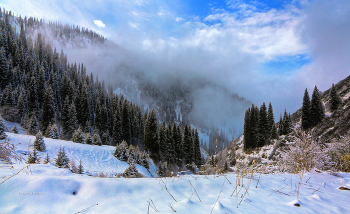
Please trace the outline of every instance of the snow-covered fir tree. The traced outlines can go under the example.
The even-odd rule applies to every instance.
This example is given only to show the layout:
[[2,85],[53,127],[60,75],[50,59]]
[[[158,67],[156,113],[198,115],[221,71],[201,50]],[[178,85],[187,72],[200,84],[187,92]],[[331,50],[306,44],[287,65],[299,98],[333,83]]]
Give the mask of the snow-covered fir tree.
[[72,161],[71,159],[69,166],[70,164],[70,169],[72,173],[78,173],[78,168],[75,163],[74,158],[72,158]]
[[6,125],[1,115],[0,116],[0,140],[5,138],[6,136],[5,131],[7,130]]
[[59,167],[60,168],[69,168],[69,160],[66,154],[64,147],[62,149],[61,145],[57,154],[57,157],[55,161],[55,166]]
[[46,164],[50,163],[50,159],[48,153],[47,154],[47,155],[44,160],[44,164]]
[[79,174],[83,174],[84,172],[84,170],[81,160],[79,162],[78,169],[77,173]]
[[339,107],[342,103],[342,101],[340,97],[336,91],[334,84],[332,84],[332,87],[330,91],[330,108],[331,112],[332,112],[338,109]]
[[25,163],[32,164],[39,164],[40,162],[40,157],[38,157],[38,153],[36,149],[35,150],[35,146],[33,150],[31,153],[29,153],[27,160],[27,162]]
[[54,124],[50,126],[49,129],[48,137],[54,139],[59,139],[60,137],[60,133],[58,128],[56,124]]
[[123,141],[118,145],[117,144],[116,149],[114,153],[114,156],[118,159],[122,161],[127,161],[129,156],[129,151],[128,146],[126,142],[127,141]]
[[38,151],[42,152],[45,151],[46,147],[43,136],[41,131],[39,131],[36,135],[36,137],[33,144],[34,144],[34,148]]
[[15,134],[18,134],[18,129],[16,125],[17,124],[15,124],[12,129],[11,131]]
[[78,129],[74,131],[73,135],[71,140],[76,143],[82,143],[84,142],[82,131],[80,127]]
[[93,144],[96,145],[102,145],[102,142],[100,137],[99,134],[95,133],[94,134],[92,140]]
[[87,144],[93,144],[93,140],[90,134],[91,133],[86,133],[84,136],[84,142]]
[[134,162],[131,162],[128,168],[124,171],[123,176],[126,177],[131,177],[135,178],[137,173],[139,172],[137,170]]

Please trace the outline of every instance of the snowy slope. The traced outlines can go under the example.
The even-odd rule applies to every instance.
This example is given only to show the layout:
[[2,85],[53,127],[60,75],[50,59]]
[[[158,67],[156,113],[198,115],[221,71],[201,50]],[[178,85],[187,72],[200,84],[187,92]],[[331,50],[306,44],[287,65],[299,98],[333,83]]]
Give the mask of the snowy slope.
[[[85,211],[87,213],[149,213],[156,213],[153,208],[148,206],[148,201],[152,201],[159,213],[174,213],[169,205],[178,213],[212,213],[229,213],[350,213],[350,208],[347,204],[350,200],[350,191],[338,189],[342,184],[350,189],[350,174],[342,173],[335,176],[325,172],[321,173],[311,172],[304,175],[303,185],[301,187],[299,200],[300,208],[293,205],[297,202],[296,187],[300,177],[296,175],[277,175],[273,174],[262,175],[257,187],[259,175],[255,175],[251,182],[248,192],[240,204],[241,196],[246,191],[243,187],[238,197],[231,196],[235,188],[236,174],[226,175],[231,184],[222,176],[214,178],[213,176],[186,176],[165,179],[143,178],[128,179],[122,178],[102,178],[73,174],[50,165],[38,164],[24,170],[0,185],[0,213],[76,213]],[[26,164],[15,164],[13,169],[6,167],[0,167],[1,181],[9,177],[23,168]],[[245,179],[245,188],[249,186],[249,179]],[[191,188],[192,183],[198,195]]]
[[[90,145],[77,143],[73,143],[72,141],[57,140],[49,138],[44,138],[46,146],[46,152],[39,152],[42,160],[46,157],[47,152],[52,162],[56,156],[60,146],[64,147],[68,157],[71,160],[73,157],[77,164],[81,160],[85,170],[87,174],[92,175],[100,174],[102,172],[109,176],[113,176],[117,173],[123,173],[128,166],[126,162],[118,160],[113,155],[116,147],[103,145],[104,146]],[[22,154],[28,154],[28,146],[30,153],[33,149],[33,143],[35,139],[35,136],[24,135],[20,134],[7,133],[8,136],[11,142],[15,142],[17,148],[16,153],[23,156],[26,160],[26,155]],[[136,165],[138,171],[146,177],[154,177],[157,175],[154,169],[152,175],[142,166]]]

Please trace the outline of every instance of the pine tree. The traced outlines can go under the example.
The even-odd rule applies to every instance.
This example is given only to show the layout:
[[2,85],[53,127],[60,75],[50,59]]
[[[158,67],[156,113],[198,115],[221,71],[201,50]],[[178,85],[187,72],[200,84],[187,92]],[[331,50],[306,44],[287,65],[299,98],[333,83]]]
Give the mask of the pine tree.
[[250,121],[250,117],[251,113],[250,108],[248,108],[245,113],[244,122],[244,150],[246,151],[251,148],[252,148],[250,136],[251,136]]
[[273,115],[273,110],[271,102],[269,103],[268,112],[268,116],[267,114],[268,122],[268,134],[270,134],[271,136],[272,127],[275,123],[274,114]]
[[118,159],[122,161],[127,161],[129,156],[129,151],[128,146],[126,142],[127,141],[123,141],[118,145],[117,144],[116,149],[114,153],[114,156]]
[[259,126],[259,109],[253,105],[252,105],[251,109],[250,122],[250,140],[251,148],[255,148],[258,146],[259,132],[258,128]]
[[[183,160],[184,155],[183,154],[183,142],[181,126],[179,125],[180,126],[175,126],[176,128],[175,142],[174,141],[175,145],[176,161],[178,166],[180,166]],[[175,131],[174,132],[175,134]]]
[[193,160],[193,150],[192,145],[193,147],[192,136],[191,127],[186,124],[184,130],[184,142],[183,146],[184,148],[184,156],[185,164],[191,164]]
[[8,64],[6,56],[5,49],[4,47],[1,47],[0,52],[0,90],[3,90],[7,84]]
[[331,112],[332,112],[338,109],[339,107],[342,103],[342,101],[335,88],[334,84],[332,84],[332,87],[330,91],[330,108]]
[[49,130],[48,137],[52,138],[53,139],[59,139],[60,137],[59,129],[58,128],[56,124],[54,124],[49,127],[50,128]]
[[99,134],[95,133],[94,134],[92,140],[93,144],[96,145],[102,145],[102,142],[100,137]]
[[34,141],[34,147],[36,150],[41,152],[45,151],[46,147],[45,145],[43,136],[41,131],[39,131],[36,136],[35,140]]
[[123,104],[122,113],[122,118],[123,136],[123,140],[124,140],[130,145],[131,134],[130,127],[129,103],[126,99]]
[[74,131],[73,135],[71,140],[76,143],[83,143],[83,136],[81,128],[79,127],[78,129]]
[[174,134],[172,128],[171,123],[169,122],[166,128],[166,137],[167,153],[167,157],[166,162],[167,160],[168,164],[174,164],[175,162],[175,151],[174,138]]
[[123,177],[131,177],[135,178],[136,177],[136,173],[138,173],[138,171],[137,170],[134,162],[133,161],[125,171],[124,170]]
[[39,130],[38,123],[36,116],[34,115],[30,120],[29,128],[28,130],[28,134],[33,135],[37,134],[38,130]]
[[320,94],[316,86],[315,87],[312,96],[310,111],[310,116],[311,126],[314,127],[324,119],[325,115],[324,109]]
[[44,164],[46,164],[50,163],[50,159],[48,153],[47,154],[47,155],[44,160]]
[[81,160],[79,161],[78,172],[76,173],[80,174],[83,174],[84,172],[84,170]]
[[258,146],[261,147],[265,145],[266,143],[266,142],[270,136],[269,127],[269,122],[267,116],[267,111],[265,103],[262,104],[260,108],[259,119],[259,131]]
[[201,158],[200,143],[199,138],[198,131],[196,128],[195,131],[193,138],[193,146],[194,152],[193,150],[194,156],[195,157],[193,157],[195,165],[199,168],[201,165]]
[[60,168],[69,168],[69,160],[67,156],[66,155],[65,149],[60,146],[57,156],[56,160],[55,161],[55,166],[59,167]]
[[113,135],[112,133],[113,139],[113,144],[111,145],[115,146],[119,144],[123,140],[122,125],[122,121],[120,113],[119,108],[117,108],[114,115],[113,130]]
[[159,147],[160,160],[162,161],[166,161],[168,158],[168,149],[167,140],[165,124],[164,122],[160,125],[159,130],[159,137],[158,141]]
[[68,112],[69,117],[68,124],[69,124],[67,132],[68,136],[71,136],[76,129],[77,129],[78,125],[76,115],[76,110],[74,102],[73,101],[69,108],[69,114]]
[[277,125],[273,124],[271,132],[271,135],[270,139],[277,139],[278,135],[276,126]]
[[34,146],[33,152],[29,154],[28,158],[26,163],[29,164],[39,164],[40,162],[40,158],[38,157],[38,153],[35,147]]
[[42,119],[42,123],[41,130],[44,131],[48,129],[49,124],[54,122],[55,112],[55,102],[53,92],[51,86],[48,86],[48,87],[45,92],[44,96],[43,105],[42,110],[43,108]]
[[91,133],[86,133],[84,136],[84,142],[87,144],[91,144],[89,145],[93,144],[93,140],[90,134]]
[[284,135],[284,127],[282,115],[281,113],[280,118],[278,126],[279,124],[278,129],[279,136],[280,135]]
[[151,154],[156,155],[158,154],[159,148],[158,142],[157,123],[158,123],[157,120],[156,113],[154,109],[152,109],[148,115],[145,124],[144,139],[144,143],[145,147]]
[[311,117],[310,112],[311,104],[308,91],[305,89],[303,100],[302,109],[301,122],[301,126],[303,130],[305,130],[311,127]]
[[288,116],[287,112],[285,108],[282,124],[283,122],[283,135],[285,135],[289,134],[292,130],[292,126],[289,115]]

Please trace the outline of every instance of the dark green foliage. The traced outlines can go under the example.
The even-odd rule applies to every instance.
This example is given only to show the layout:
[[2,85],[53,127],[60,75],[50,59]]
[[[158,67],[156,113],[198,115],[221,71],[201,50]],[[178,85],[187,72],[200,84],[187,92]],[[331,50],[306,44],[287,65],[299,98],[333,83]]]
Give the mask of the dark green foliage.
[[268,112],[268,116],[267,114],[268,122],[268,133],[271,133],[272,129],[272,127],[275,123],[274,114],[273,115],[273,110],[271,102],[269,103]]
[[305,130],[311,127],[311,117],[310,112],[311,104],[309,94],[306,88],[305,90],[303,99],[302,110],[301,123],[301,127]]
[[137,173],[139,172],[137,170],[134,162],[133,161],[125,171],[124,170],[123,177],[130,177],[135,178]]
[[175,130],[177,131],[173,130],[173,133],[177,133],[175,134],[174,135],[174,141],[175,147],[176,161],[177,165],[179,165],[180,166],[183,160],[183,144],[182,131],[180,125],[178,126],[172,127],[177,129]]
[[129,102],[126,100],[125,99],[123,104],[122,111],[122,121],[123,127],[122,125],[123,135],[123,140],[124,140],[130,145],[131,134],[130,125],[130,121]]
[[91,144],[89,145],[93,144],[93,140],[90,134],[91,133],[86,133],[84,137],[84,142],[87,144]]
[[114,153],[114,156],[118,159],[122,161],[127,161],[129,156],[129,151],[128,146],[126,142],[127,141],[123,141],[118,145],[117,144],[116,149]]
[[278,134],[280,135],[284,135],[284,128],[283,124],[284,126],[283,121],[282,115],[281,113],[280,118],[278,125]]
[[262,106],[261,104],[259,115],[259,130],[258,147],[261,147],[265,145],[270,136],[269,126],[269,122],[267,116],[267,111],[265,103],[264,102]]
[[100,137],[99,134],[95,133],[94,134],[92,139],[92,143],[95,145],[102,145],[102,142]]
[[147,119],[145,123],[144,139],[144,143],[145,147],[151,154],[156,155],[158,154],[159,148],[158,142],[157,123],[158,123],[157,120],[156,113],[154,109],[152,109],[148,115]]
[[30,120],[28,131],[28,134],[32,135],[36,135],[39,129],[39,125],[36,117],[35,114]]
[[78,167],[78,172],[76,173],[80,174],[83,174],[84,173],[84,169],[81,161],[80,159]]
[[39,131],[36,135],[36,137],[34,141],[34,148],[38,151],[42,152],[45,151],[46,147],[45,145],[43,136],[41,131]]
[[119,144],[123,140],[122,123],[121,115],[119,109],[120,108],[117,108],[114,115],[113,130],[113,141],[112,145],[115,146]]
[[246,151],[251,148],[252,148],[250,137],[251,133],[250,120],[251,111],[250,108],[248,108],[245,113],[244,122],[244,150]]
[[40,162],[40,158],[38,157],[38,153],[36,149],[35,148],[34,146],[33,152],[28,155],[27,162],[25,163],[30,164],[39,164]]
[[8,69],[8,65],[5,51],[6,51],[4,47],[1,47],[0,52],[0,90],[3,90],[5,87],[8,80],[7,81]]
[[73,135],[71,140],[76,143],[83,143],[83,136],[81,128],[79,127],[78,129],[74,131]]
[[7,130],[6,125],[2,117],[1,116],[0,114],[0,140],[5,138],[6,136],[5,131]]
[[285,109],[282,123],[283,129],[281,130],[283,130],[282,134],[285,135],[290,134],[288,133],[292,132],[292,124],[290,119],[290,115],[288,115],[286,110]]
[[47,155],[44,160],[44,164],[46,164],[50,163],[50,159],[48,153],[47,154]]
[[199,168],[201,165],[201,158],[200,143],[199,139],[198,130],[196,129],[193,136],[193,153],[194,157],[193,158],[195,165]]
[[60,168],[69,168],[69,160],[67,156],[66,155],[65,149],[60,146],[57,156],[56,160],[55,161],[55,166],[59,167]]
[[331,112],[332,112],[338,109],[339,107],[342,103],[342,101],[340,97],[336,91],[334,84],[332,84],[332,87],[330,91],[330,108]]
[[273,139],[271,140],[276,139],[277,139],[278,135],[277,129],[275,124],[273,124],[271,132],[271,136],[270,139]]
[[59,139],[60,137],[59,129],[58,128],[56,124],[54,124],[50,126],[49,129],[48,137],[52,138],[53,139]]
[[325,115],[323,104],[321,100],[321,96],[316,86],[315,87],[312,96],[310,111],[310,123],[311,127],[314,127],[324,119]]
[[46,131],[50,124],[54,122],[55,112],[55,103],[53,91],[52,90],[50,85],[46,90],[44,96],[43,106],[42,109],[43,109],[42,118],[41,125],[42,123],[41,129],[42,131]]
[[183,155],[185,162],[185,164],[191,164],[193,161],[193,146],[192,133],[191,128],[190,126],[186,124],[184,130],[184,136],[183,149],[184,155]]
[[159,128],[159,136],[158,140],[159,148],[159,156],[161,161],[166,161],[168,158],[168,150],[167,139],[166,132],[165,123],[162,123]]

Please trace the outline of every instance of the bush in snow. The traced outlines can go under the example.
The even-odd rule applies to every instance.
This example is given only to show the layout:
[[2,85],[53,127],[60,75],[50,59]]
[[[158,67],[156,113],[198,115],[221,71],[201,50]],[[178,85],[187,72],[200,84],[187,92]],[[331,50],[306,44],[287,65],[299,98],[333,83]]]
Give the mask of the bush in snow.
[[310,134],[306,134],[304,131],[298,130],[294,132],[295,136],[295,141],[288,146],[286,150],[281,152],[281,158],[279,162],[279,167],[282,172],[288,172],[297,173],[301,171],[307,171],[311,169],[316,166],[320,152],[319,146],[318,147]]
[[11,131],[15,134],[18,134],[18,130],[15,124]]
[[338,139],[333,139],[331,143],[327,143],[325,147],[323,149],[323,154],[319,161],[323,169],[338,170],[348,172],[350,171],[350,136],[346,136]]
[[44,141],[44,137],[43,139],[42,133],[43,132],[39,131],[36,136],[35,140],[34,141],[34,148],[38,151],[42,152],[44,151],[46,147]]
[[60,137],[59,129],[58,128],[56,124],[54,124],[50,126],[49,129],[48,133],[48,137],[54,139],[59,139]]
[[126,142],[126,141],[123,140],[120,144],[116,146],[116,149],[114,153],[114,156],[118,159],[122,161],[127,161],[129,156],[129,151],[128,146]]
[[71,140],[76,143],[83,143],[83,137],[81,128],[80,127],[76,130],[74,131],[76,132],[74,132]]
[[59,167],[60,168],[69,168],[69,160],[64,149],[64,146],[62,149],[61,146],[60,146],[57,156],[56,160],[55,161],[55,166]]
[[35,147],[34,146],[33,152],[29,154],[28,158],[26,163],[31,164],[35,164],[35,163],[39,164],[40,162],[40,158],[38,157],[38,153]]
[[99,134],[95,133],[94,134],[92,140],[93,144],[96,145],[102,145],[102,142],[100,137]]
[[15,148],[14,144],[10,143],[8,139],[5,139],[0,141],[0,160],[6,163],[11,163],[11,159],[20,160],[21,160],[21,156],[20,158],[15,152]]

